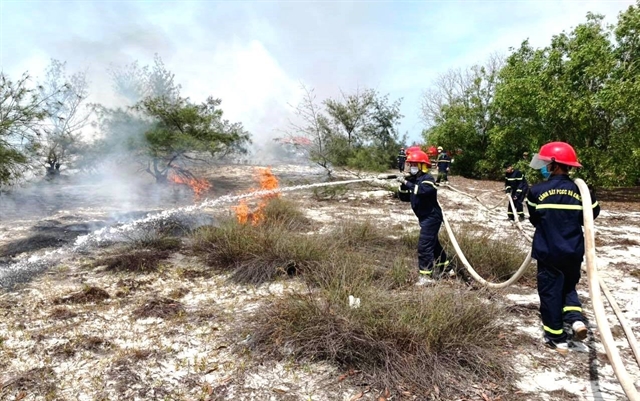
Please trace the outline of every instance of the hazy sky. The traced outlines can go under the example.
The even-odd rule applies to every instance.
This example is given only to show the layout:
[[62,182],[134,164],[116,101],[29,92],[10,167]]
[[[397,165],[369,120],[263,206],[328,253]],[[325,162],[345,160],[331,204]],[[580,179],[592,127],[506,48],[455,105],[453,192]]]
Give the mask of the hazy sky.
[[210,95],[221,98],[226,117],[233,121],[241,121],[252,133],[256,142],[279,135],[291,114],[290,104],[298,103],[301,82],[314,89],[320,99],[359,87],[372,87],[394,99],[403,97],[401,132],[408,131],[410,138],[417,140],[423,127],[419,117],[420,96],[438,73],[484,61],[491,52],[504,52],[528,38],[534,46],[546,46],[553,35],[583,22],[588,11],[604,14],[610,22],[634,1],[523,1],[242,1],[62,1],[0,0],[0,67],[14,79],[27,70],[38,77],[51,58],[67,60],[69,72],[88,68],[93,101],[110,104],[114,97],[105,71],[110,64],[121,65],[137,60],[142,64],[150,64],[155,53],[159,54],[183,88],[183,95],[199,101]]

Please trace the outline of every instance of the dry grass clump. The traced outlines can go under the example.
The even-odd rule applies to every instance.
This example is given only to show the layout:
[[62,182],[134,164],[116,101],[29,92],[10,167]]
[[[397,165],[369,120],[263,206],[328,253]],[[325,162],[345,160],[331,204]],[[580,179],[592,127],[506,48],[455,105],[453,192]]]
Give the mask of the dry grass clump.
[[349,189],[349,185],[330,185],[332,186],[313,187],[312,189],[313,199],[316,201],[324,201],[338,199],[342,197],[347,193]]
[[295,202],[280,198],[274,198],[269,201],[263,210],[264,220],[264,224],[269,225],[273,225],[286,227],[292,230],[298,230],[308,228],[311,222],[299,208]]
[[63,320],[72,318],[77,316],[77,313],[72,311],[69,309],[65,307],[57,307],[53,309],[49,315],[50,318],[54,320]]
[[0,383],[0,399],[3,400],[39,399],[50,400],[56,399],[56,384],[58,380],[55,371],[49,366],[44,367],[34,368],[27,371],[3,377]]
[[346,299],[349,295],[358,296],[362,293],[370,291],[373,286],[381,290],[386,290],[406,288],[413,285],[417,278],[417,271],[413,263],[407,263],[407,258],[398,256],[377,264],[368,253],[352,252],[347,252],[341,249],[333,249],[327,259],[305,272],[303,278],[312,288],[319,288],[327,292],[332,299]]
[[185,212],[174,213],[164,218],[153,221],[148,228],[147,228],[142,231],[156,233],[156,235],[169,237],[174,236],[182,237],[187,235],[199,227],[206,225],[211,225],[215,223],[215,219],[211,216],[205,214],[201,212],[191,211],[192,212],[183,211]]
[[129,249],[151,249],[161,251],[176,251],[180,249],[182,245],[180,238],[170,235],[155,228],[150,228],[146,229],[140,229],[125,235]]
[[62,297],[57,298],[53,300],[53,305],[66,304],[73,304],[96,303],[101,302],[105,300],[110,298],[109,293],[103,289],[93,286],[86,286],[81,290]]
[[[491,238],[489,232],[481,230],[476,227],[467,227],[463,224],[454,233],[461,249],[469,262],[478,274],[489,281],[504,281],[511,277],[517,270],[526,258],[527,252],[518,247],[514,242],[502,241]],[[440,240],[450,259],[457,258],[454,250],[444,229],[440,233]],[[531,265],[519,280],[519,284],[535,285],[535,270]],[[463,269],[461,261],[456,263]]]
[[330,242],[348,249],[361,250],[377,250],[385,249],[394,250],[397,246],[397,242],[388,237],[394,232],[385,231],[369,221],[347,220],[336,226],[329,234]]
[[111,342],[103,338],[96,336],[88,336],[82,335],[63,344],[57,345],[50,350],[54,356],[73,357],[78,351],[83,351],[100,352],[110,348],[112,346]]
[[279,225],[260,225],[256,226],[239,224],[235,221],[225,221],[218,227],[204,227],[197,231],[194,237],[193,251],[203,257],[208,265],[221,270],[232,271],[232,278],[239,282],[257,284],[272,280],[279,275],[292,274],[307,270],[311,266],[327,258],[326,246],[320,239],[310,236],[303,236],[297,233],[290,231],[287,227]]
[[[320,294],[294,295],[268,303],[247,322],[248,330],[252,334],[249,346],[261,355],[300,360],[329,361],[342,367],[360,370],[367,376],[367,383],[375,388],[390,388],[396,392],[409,391],[425,399],[438,393],[441,399],[454,399],[463,394],[466,385],[482,383],[498,383],[505,393],[509,391],[509,382],[512,374],[499,347],[500,324],[497,318],[497,309],[490,303],[483,303],[477,292],[460,292],[441,287],[406,295],[400,295],[372,288],[367,291],[363,288],[355,289],[361,299],[360,308],[349,308],[346,298],[327,296],[331,291]],[[499,394],[486,394],[491,397]]]
[[185,311],[184,306],[179,302],[169,298],[159,297],[147,300],[144,304],[134,310],[133,314],[136,319],[153,317],[157,318],[168,319],[183,314]]
[[[133,389],[142,382],[136,362],[140,361],[150,356],[152,352],[147,350],[135,349],[128,349],[123,351],[119,357],[115,358],[106,372],[106,377],[115,383],[114,386],[115,391],[119,394],[129,393],[133,391],[138,392]],[[131,399],[135,398],[129,394],[128,394]]]
[[172,252],[167,250],[143,249],[127,249],[119,254],[101,258],[95,261],[93,266],[106,266],[106,270],[120,272],[124,271],[133,272],[147,272],[157,270],[160,264],[171,256]]

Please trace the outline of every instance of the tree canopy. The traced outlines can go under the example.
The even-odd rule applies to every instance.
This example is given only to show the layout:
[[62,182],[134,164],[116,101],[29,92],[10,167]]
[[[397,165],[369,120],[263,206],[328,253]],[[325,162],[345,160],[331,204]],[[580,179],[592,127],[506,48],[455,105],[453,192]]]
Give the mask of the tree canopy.
[[346,167],[377,171],[383,171],[395,166],[397,153],[406,140],[406,136],[400,137],[397,127],[402,116],[400,109],[401,99],[391,102],[388,95],[383,96],[371,89],[357,90],[353,93],[341,92],[341,98],[335,99],[330,98],[318,103],[313,90],[303,87],[305,96],[296,109],[297,121],[293,123],[289,131],[293,138],[306,138],[305,145],[299,145],[306,150],[311,161],[325,168],[330,173],[337,167]]
[[536,49],[526,40],[498,64],[493,57],[484,65],[474,66],[463,72],[453,70],[439,78],[432,89],[423,95],[423,116],[430,126],[424,133],[426,141],[462,151],[453,166],[458,173],[472,177],[496,177],[500,175],[502,162],[520,160],[524,152],[534,153],[545,143],[556,140],[568,142],[575,148],[584,167],[577,173],[594,185],[633,185],[640,177],[640,105],[637,100],[640,91],[640,1],[618,15],[617,24],[605,25],[602,16],[589,13],[584,22],[570,31],[555,35],[548,46]]
[[196,103],[180,95],[180,86],[174,83],[174,74],[167,69],[157,55],[152,66],[140,67],[137,62],[124,67],[111,69],[111,73],[114,83],[113,87],[120,96],[132,104],[126,107],[114,108],[99,107],[99,126],[103,135],[101,144],[104,149],[114,149],[117,156],[131,159],[143,166],[143,170],[154,176],[157,182],[165,182],[170,171],[192,178],[188,166],[191,162],[204,161],[204,155],[215,157],[233,153],[246,153],[246,145],[251,143],[250,135],[243,127],[241,123],[233,123],[223,119],[223,112],[220,108],[221,100],[211,97],[200,103]]

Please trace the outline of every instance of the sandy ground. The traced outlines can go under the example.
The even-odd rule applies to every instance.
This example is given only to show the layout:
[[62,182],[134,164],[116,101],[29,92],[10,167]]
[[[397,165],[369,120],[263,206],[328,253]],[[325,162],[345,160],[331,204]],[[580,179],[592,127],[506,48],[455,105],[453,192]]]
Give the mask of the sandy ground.
[[[18,286],[0,290],[0,400],[89,400],[150,399],[185,400],[209,399],[242,400],[338,400],[377,399],[374,393],[361,394],[361,390],[338,379],[345,373],[325,364],[263,363],[231,354],[226,334],[235,320],[265,302],[299,288],[294,279],[257,287],[234,285],[222,275],[213,275],[197,260],[176,252],[158,272],[146,274],[105,273],[103,267],[87,267],[103,250],[94,239],[106,236],[114,225],[134,224],[146,211],[191,205],[195,202],[188,193],[160,194],[140,203],[131,193],[126,204],[116,202],[107,194],[88,203],[79,197],[60,201],[60,206],[34,214],[16,212],[0,220],[0,247],[38,233],[52,233],[38,248],[0,258],[0,281],[23,268],[30,273],[17,276]],[[574,342],[569,357],[563,357],[542,346],[536,290],[517,284],[499,292],[498,301],[517,312],[503,322],[514,331],[531,339],[505,351],[519,374],[517,400],[626,400],[603,350],[591,311],[587,284],[584,276],[578,289],[593,331],[584,344]],[[640,252],[640,214],[637,203],[601,200],[602,213],[596,221],[598,269],[636,333],[640,333],[640,268],[636,260]],[[408,205],[390,197],[384,182],[372,179],[366,187],[329,201],[318,201],[309,189],[282,194],[305,205],[305,213],[319,224],[320,230],[341,219],[365,219],[385,227],[404,226],[416,231],[418,224]],[[500,201],[502,183],[451,177],[451,186],[478,197],[481,201],[442,187],[438,196],[451,225],[472,222],[492,228],[495,241],[515,241],[525,250],[529,245],[506,218],[505,206],[487,210]],[[216,169],[213,192],[208,195],[214,198],[255,188],[255,175],[248,166],[224,166]],[[293,183],[316,182],[323,179],[316,169],[285,165],[272,167],[283,188]],[[640,372],[612,310],[607,306],[608,317],[619,349],[630,374],[640,388]],[[169,312],[179,307],[179,313],[171,318],[140,315],[139,311],[160,300]],[[219,215],[230,214],[233,201],[200,208],[205,213]],[[69,302],[69,297],[92,288],[104,290],[88,301]],[[415,291],[428,291],[428,287],[416,287]],[[485,399],[479,390],[476,399]],[[532,234],[529,223],[524,228]]]

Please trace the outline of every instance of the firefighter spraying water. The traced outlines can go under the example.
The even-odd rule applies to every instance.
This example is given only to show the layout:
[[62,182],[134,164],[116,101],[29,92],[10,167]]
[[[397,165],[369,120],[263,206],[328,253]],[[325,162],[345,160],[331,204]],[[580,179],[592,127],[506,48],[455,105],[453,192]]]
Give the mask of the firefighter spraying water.
[[401,200],[411,202],[412,209],[418,219],[420,227],[420,232],[418,244],[418,270],[420,277],[418,284],[422,285],[428,283],[438,276],[433,273],[438,268],[444,268],[448,266],[447,256],[437,237],[442,223],[442,211],[437,200],[437,191],[435,181],[429,172],[431,165],[428,155],[421,151],[412,151],[407,158],[410,173],[408,177],[401,176],[396,179],[401,183],[399,191],[402,195]]

